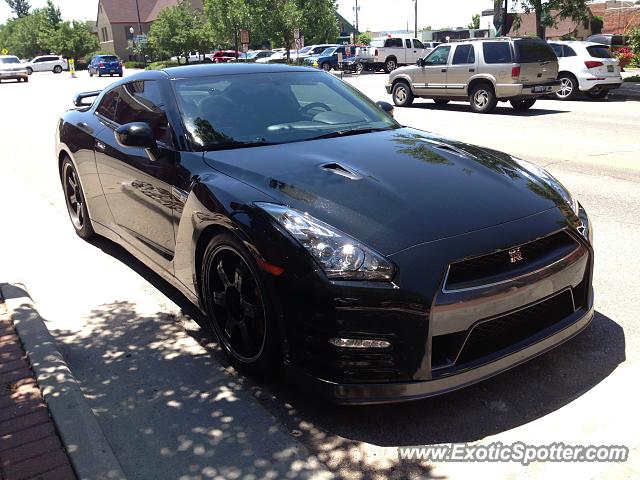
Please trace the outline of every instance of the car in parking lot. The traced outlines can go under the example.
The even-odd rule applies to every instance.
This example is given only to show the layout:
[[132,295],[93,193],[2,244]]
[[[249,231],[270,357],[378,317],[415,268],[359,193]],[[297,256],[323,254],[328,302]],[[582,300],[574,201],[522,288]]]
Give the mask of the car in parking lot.
[[470,385],[525,362],[570,339],[587,327],[593,316],[593,268],[592,227],[584,207],[553,177],[541,168],[510,155],[401,126],[378,105],[340,79],[316,69],[284,65],[232,64],[187,66],[138,73],[115,82],[102,91],[77,95],[75,109],[64,112],[57,123],[55,161],[72,227],[82,239],[98,234],[117,242],[186,295],[202,311],[234,365],[250,374],[273,374],[285,367],[310,394],[325,394],[338,403],[355,404],[415,400]]
[[3,80],[16,79],[18,82],[23,81],[28,82],[28,72],[24,65],[20,62],[19,58],[13,55],[0,55],[0,82]]
[[339,65],[339,55],[341,55],[345,58],[353,56],[355,52],[355,47],[346,45],[339,45],[341,46],[328,47],[319,54],[310,56],[304,59],[304,64],[310,66],[320,68],[326,71],[329,71],[333,69],[337,69]]
[[123,63],[117,56],[105,54],[107,55],[97,55],[93,57],[88,66],[88,72],[91,77],[95,75],[101,76],[106,75],[112,76],[114,75],[123,76]]
[[68,61],[61,56],[57,55],[44,55],[42,56],[38,56],[27,62],[24,65],[30,75],[35,72],[52,72],[58,74],[65,70],[68,70]]
[[433,99],[437,104],[445,104],[452,100],[470,102],[473,111],[479,113],[490,113],[500,101],[509,101],[515,110],[525,110],[533,106],[538,98],[558,90],[560,83],[557,79],[558,71],[558,61],[554,52],[545,41],[535,38],[503,38],[477,39],[449,44],[440,44],[428,55],[414,66],[403,67],[391,72],[386,88],[396,105],[401,107],[410,106],[416,97]]
[[607,96],[610,90],[619,88],[623,82],[619,60],[613,56],[608,46],[592,42],[572,41],[550,41],[549,43],[558,58],[560,87],[554,96],[561,100],[569,100],[575,98],[581,91],[592,98],[603,98]]

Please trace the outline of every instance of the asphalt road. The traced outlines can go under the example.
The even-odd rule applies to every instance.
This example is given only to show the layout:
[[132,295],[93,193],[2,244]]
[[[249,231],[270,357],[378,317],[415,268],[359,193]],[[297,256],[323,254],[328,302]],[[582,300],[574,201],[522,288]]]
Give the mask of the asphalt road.
[[[0,281],[22,281],[27,286],[78,380],[130,478],[229,478],[240,473],[263,478],[261,448],[269,441],[261,423],[252,426],[251,418],[264,418],[264,409],[276,417],[276,431],[287,431],[303,445],[288,457],[287,467],[294,472],[300,458],[307,458],[303,470],[313,472],[316,457],[339,477],[358,479],[488,476],[494,477],[577,478],[630,478],[640,476],[638,437],[639,417],[634,396],[640,375],[637,311],[640,301],[640,135],[640,101],[540,101],[528,112],[516,113],[506,104],[490,115],[474,115],[463,102],[440,106],[419,99],[413,108],[396,109],[396,118],[403,124],[507,152],[546,167],[572,190],[591,215],[595,228],[596,267],[594,276],[597,315],[591,327],[577,338],[538,359],[478,385],[437,398],[398,406],[334,407],[311,397],[290,383],[260,384],[233,373],[185,299],[124,251],[108,241],[83,242],[73,234],[65,210],[53,153],[53,133],[59,113],[70,106],[74,92],[105,87],[112,79],[91,79],[83,71],[76,80],[67,75],[35,74],[28,84],[4,83],[0,85]],[[544,444],[555,442],[584,445],[623,444],[633,449],[627,464],[575,464],[541,463],[524,468],[518,464],[416,463],[398,461],[395,446],[457,442],[489,442]],[[355,76],[348,80],[374,100],[390,100],[384,89],[385,74]],[[227,453],[224,464],[210,465],[222,449]],[[288,452],[285,439],[276,432],[272,438]],[[250,462],[254,472],[244,469],[247,457],[258,460]],[[233,447],[245,449],[235,457]]]

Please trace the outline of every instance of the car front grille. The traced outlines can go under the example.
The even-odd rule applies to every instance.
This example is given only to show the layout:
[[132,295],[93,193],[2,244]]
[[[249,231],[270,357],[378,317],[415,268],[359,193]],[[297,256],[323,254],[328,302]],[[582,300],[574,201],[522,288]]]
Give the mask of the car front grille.
[[[579,247],[577,241],[564,231],[556,233],[522,245],[498,251],[490,254],[472,258],[450,264],[444,287],[445,291],[452,291],[485,286],[507,280],[534,271],[538,268],[545,267],[566,256]],[[522,257],[520,261],[512,262],[509,251],[519,248]]]

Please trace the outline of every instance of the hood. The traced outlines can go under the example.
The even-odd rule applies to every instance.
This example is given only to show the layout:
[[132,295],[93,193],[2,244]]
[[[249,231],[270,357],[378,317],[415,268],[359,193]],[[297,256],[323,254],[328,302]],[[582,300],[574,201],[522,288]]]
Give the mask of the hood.
[[213,168],[251,185],[272,197],[275,201],[304,211],[350,235],[382,253],[388,255],[414,245],[481,229],[535,214],[562,204],[562,199],[551,189],[525,171],[507,155],[440,138],[418,130],[401,128],[387,131],[279,145],[221,151],[205,152],[204,159]]

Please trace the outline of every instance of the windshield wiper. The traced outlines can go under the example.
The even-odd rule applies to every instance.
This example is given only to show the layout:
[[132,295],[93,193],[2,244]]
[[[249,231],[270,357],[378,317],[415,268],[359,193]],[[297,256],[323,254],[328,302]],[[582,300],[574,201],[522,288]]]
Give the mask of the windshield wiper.
[[311,140],[331,138],[342,137],[352,135],[384,131],[389,130],[389,128],[356,128],[340,130],[327,133],[305,139],[306,140]]

